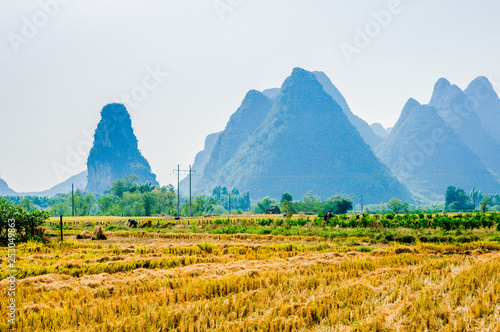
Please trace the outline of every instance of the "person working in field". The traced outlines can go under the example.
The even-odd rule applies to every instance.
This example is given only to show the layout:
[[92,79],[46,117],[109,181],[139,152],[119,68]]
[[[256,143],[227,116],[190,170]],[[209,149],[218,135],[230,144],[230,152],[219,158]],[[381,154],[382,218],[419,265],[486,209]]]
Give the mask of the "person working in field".
[[130,228],[137,228],[138,222],[136,220],[130,219],[129,218],[128,223]]
[[331,212],[327,212],[324,216],[324,219],[323,220],[325,221],[330,219],[333,218],[333,214]]

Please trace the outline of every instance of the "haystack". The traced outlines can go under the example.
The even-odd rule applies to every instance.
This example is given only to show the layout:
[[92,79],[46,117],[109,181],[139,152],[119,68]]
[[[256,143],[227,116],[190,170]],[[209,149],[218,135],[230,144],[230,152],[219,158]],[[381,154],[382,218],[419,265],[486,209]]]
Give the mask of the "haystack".
[[103,230],[102,226],[95,226],[94,232],[92,236],[92,240],[106,240],[107,238],[104,234],[104,228]]
[[92,238],[93,234],[90,232],[86,230],[76,236],[77,239],[88,239]]

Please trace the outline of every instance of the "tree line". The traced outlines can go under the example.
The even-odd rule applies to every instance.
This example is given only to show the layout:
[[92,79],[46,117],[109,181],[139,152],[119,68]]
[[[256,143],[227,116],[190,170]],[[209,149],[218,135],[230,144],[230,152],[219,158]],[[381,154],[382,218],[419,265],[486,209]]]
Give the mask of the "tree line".
[[[38,197],[34,196],[20,197],[7,197],[10,202],[23,206],[28,212],[38,210],[46,211],[52,216],[71,216],[74,212],[74,216],[173,216],[177,215],[177,205],[178,197],[175,189],[172,185],[162,186],[155,186],[150,183],[138,183],[137,176],[128,176],[114,181],[110,189],[104,195],[97,195],[77,189],[74,193],[60,194],[53,197]],[[294,200],[290,193],[283,193],[280,202],[267,196],[251,205],[250,191],[240,193],[238,189],[219,186],[214,188],[211,195],[195,195],[191,197],[180,196],[180,216],[200,216],[208,214],[235,214],[247,212],[263,215],[270,206],[278,206],[282,213],[290,215],[301,212],[319,214],[330,212],[334,214],[343,214],[354,209],[353,201],[349,198],[338,196],[331,197],[323,201],[311,191],[302,196],[300,200]],[[449,211],[471,211],[475,209],[484,211],[491,210],[500,210],[500,195],[486,195],[478,191],[467,193],[462,189],[450,186],[445,192],[445,205],[421,206],[413,205],[395,198],[384,204],[364,206],[364,211],[374,213],[392,212],[398,214],[418,211],[435,212],[445,209]],[[362,209],[357,205],[358,211]]]

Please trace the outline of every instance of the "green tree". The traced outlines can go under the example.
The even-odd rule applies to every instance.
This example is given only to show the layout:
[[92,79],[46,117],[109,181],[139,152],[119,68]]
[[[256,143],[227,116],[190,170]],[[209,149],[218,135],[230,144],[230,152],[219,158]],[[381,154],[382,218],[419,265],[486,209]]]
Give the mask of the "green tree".
[[[231,209],[239,209],[247,211],[250,209],[250,194],[248,190],[242,194],[240,194],[239,190],[236,188],[229,190],[225,187],[218,186],[213,189],[212,193],[212,197],[215,199],[218,204],[222,206],[227,210],[229,209],[229,200],[231,200]],[[231,194],[229,197],[229,192]]]
[[280,203],[282,206],[285,201],[292,202],[293,200],[293,198],[291,194],[287,192],[285,192],[284,194],[283,192]]
[[448,210],[468,210],[473,208],[473,204],[471,202],[471,198],[465,193],[463,189],[456,188],[452,186],[449,186],[446,191],[445,196],[445,208]]
[[323,213],[332,212],[330,213],[337,214],[344,214],[353,209],[353,203],[351,199],[338,196],[336,196],[327,200],[324,204]]
[[34,204],[32,200],[28,197],[24,197],[21,201],[21,204],[26,208],[28,212],[32,211],[34,207]]
[[408,203],[404,203],[399,200],[400,199],[394,198],[387,203],[387,207],[395,213],[398,214],[401,212],[407,212],[409,207]]
[[25,241],[31,238],[31,233],[32,227],[36,227],[41,226],[50,215],[49,211],[42,211],[34,208],[29,212],[22,206],[9,202],[5,197],[0,197],[0,241],[5,244],[8,240],[9,229],[15,229],[15,236],[16,242]]
[[491,197],[489,195],[485,195],[483,199],[480,203],[481,210],[484,214],[486,212],[491,201]]
[[305,194],[307,195],[302,196],[302,203],[304,204],[299,205],[304,212],[314,212],[319,213],[322,207],[321,201],[320,197],[319,197],[312,192],[314,191],[309,191]]
[[448,208],[452,203],[456,201],[457,194],[456,193],[456,188],[453,186],[449,186],[446,191],[445,194],[445,206],[448,210]]
[[153,212],[154,206],[156,201],[155,197],[152,193],[148,192],[142,195],[142,198],[145,216],[151,216]]
[[137,190],[142,193],[150,193],[157,188],[157,187],[149,182],[145,183],[143,183],[136,186],[135,185],[136,190]]
[[111,215],[112,213],[112,209],[114,205],[114,199],[112,195],[106,194],[98,199],[98,204],[102,215]]
[[207,203],[207,209],[206,207],[207,213],[211,213],[216,205],[217,205],[217,201],[214,199],[216,198],[210,197]]
[[66,216],[71,214],[71,209],[69,205],[65,203],[61,202],[57,202],[52,205],[52,216]]
[[127,192],[133,192],[137,190],[137,186],[136,183],[138,179],[138,177],[134,175],[130,175],[122,178],[117,179],[113,182],[109,191],[109,193],[110,193],[119,197],[120,198],[122,198],[124,193]]
[[285,199],[281,204],[283,209],[285,213],[287,218],[290,219],[296,211],[294,210],[292,201],[288,200]]
[[212,195],[218,203],[219,201],[220,203],[221,197],[222,188],[219,186],[218,186],[214,188],[212,192]]
[[250,196],[250,192],[248,191],[246,191],[241,195],[241,199],[239,204],[236,208],[240,209],[244,211],[248,211],[250,209],[251,205]]
[[270,198],[271,197],[266,197],[257,202],[257,204],[255,207],[254,212],[257,214],[262,214],[266,212],[266,210],[270,205],[275,203],[275,200]]

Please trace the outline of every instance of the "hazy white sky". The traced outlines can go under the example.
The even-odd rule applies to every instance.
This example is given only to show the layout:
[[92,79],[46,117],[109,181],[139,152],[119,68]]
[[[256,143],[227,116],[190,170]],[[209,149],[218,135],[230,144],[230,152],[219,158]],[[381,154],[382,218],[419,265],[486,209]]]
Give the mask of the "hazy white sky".
[[[478,75],[488,76],[494,83],[500,82],[500,2],[496,0],[403,0],[399,1],[359,0],[160,0],[47,0],[35,1],[1,0],[0,5],[0,176],[16,191],[31,191],[47,189],[84,169],[89,142],[86,133],[95,131],[102,106],[134,92],[140,101],[129,109],[140,147],[162,185],[177,182],[172,170],[178,164],[186,166],[192,163],[197,152],[202,149],[206,135],[223,129],[229,117],[237,108],[248,90],[278,87],[295,67],[324,71],[344,95],[353,112],[370,123],[380,122],[387,127],[395,123],[406,100],[411,96],[424,103],[429,101],[435,80],[443,76],[463,88]],[[341,48],[348,44],[358,48],[348,61]],[[358,30],[369,30],[368,40],[356,40]],[[376,13],[391,9],[390,17],[378,14],[381,23],[376,23]],[[164,73],[156,81],[148,76],[153,71]],[[66,167],[56,172],[55,165]]]

